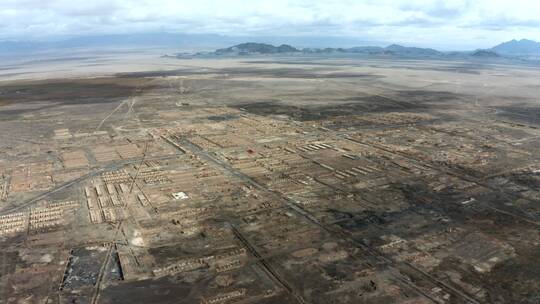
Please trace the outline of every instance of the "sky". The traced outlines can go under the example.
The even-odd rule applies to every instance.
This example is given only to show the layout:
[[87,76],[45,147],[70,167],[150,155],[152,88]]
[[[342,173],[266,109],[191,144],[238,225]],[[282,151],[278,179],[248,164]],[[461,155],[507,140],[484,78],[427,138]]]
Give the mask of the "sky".
[[203,34],[217,34],[231,36],[263,36],[314,37],[318,36],[347,37],[368,41],[380,41],[386,43],[398,43],[411,46],[432,47],[444,50],[457,50],[490,47],[506,40],[526,38],[540,41],[540,1],[536,0],[294,0],[71,0],[0,0],[0,40],[34,40],[68,36],[159,32]]

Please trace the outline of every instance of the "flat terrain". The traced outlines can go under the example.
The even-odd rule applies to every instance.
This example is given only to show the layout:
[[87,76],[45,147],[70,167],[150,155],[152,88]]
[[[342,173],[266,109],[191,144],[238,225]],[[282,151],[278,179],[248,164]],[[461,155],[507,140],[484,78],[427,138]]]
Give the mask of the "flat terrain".
[[503,63],[353,58],[327,58],[312,56],[173,59],[146,53],[82,53],[5,61],[0,71],[0,292],[0,303],[401,303],[540,303],[540,154],[540,71],[535,67]]

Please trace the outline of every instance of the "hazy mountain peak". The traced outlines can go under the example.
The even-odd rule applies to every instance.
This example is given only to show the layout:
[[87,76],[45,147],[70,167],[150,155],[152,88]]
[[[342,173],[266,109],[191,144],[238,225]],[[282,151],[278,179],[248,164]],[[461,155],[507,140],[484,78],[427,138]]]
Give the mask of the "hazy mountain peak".
[[490,49],[495,52],[500,54],[513,55],[523,55],[540,54],[540,43],[532,40],[527,39],[523,39],[519,40],[514,39],[507,42],[502,43]]
[[289,53],[299,52],[301,51],[291,46],[286,44],[282,44],[277,47],[273,45],[264,43],[246,42],[229,47],[216,50],[215,54],[266,54]]
[[491,50],[486,50],[481,49],[474,51],[471,55],[472,57],[481,58],[497,58],[501,56],[495,52]]

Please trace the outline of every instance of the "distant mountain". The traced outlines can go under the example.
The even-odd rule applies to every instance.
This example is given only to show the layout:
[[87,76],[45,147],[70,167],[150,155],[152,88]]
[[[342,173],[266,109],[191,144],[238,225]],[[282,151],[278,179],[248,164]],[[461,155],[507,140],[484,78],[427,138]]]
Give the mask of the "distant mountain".
[[29,54],[44,51],[51,51],[80,48],[101,49],[111,50],[117,48],[147,49],[151,48],[194,50],[209,49],[239,43],[239,38],[210,34],[187,34],[165,33],[144,33],[142,34],[119,34],[67,37],[54,40],[40,41],[10,41],[8,40],[0,41],[0,54]]
[[[58,37],[54,40],[34,41],[0,41],[0,55],[15,56],[28,56],[33,53],[46,52],[56,52],[63,49],[69,52],[89,50],[120,51],[143,49],[167,50],[176,49],[182,52],[173,56],[181,58],[200,55],[207,56],[224,55],[239,56],[251,54],[324,54],[340,56],[342,54],[354,54],[370,56],[416,58],[473,58],[489,58],[494,59],[498,58],[522,60],[540,60],[540,42],[525,39],[509,41],[488,49],[474,51],[452,52],[443,52],[429,48],[411,47],[393,44],[386,47],[376,46],[366,46],[352,47],[356,44],[365,45],[371,43],[379,46],[380,42],[368,42],[359,40],[330,37],[265,37],[227,36],[211,34],[153,33],[144,33],[140,34],[119,34],[69,37]],[[303,49],[297,48],[290,45],[295,45],[305,47]],[[343,47],[320,47],[325,46],[339,45]],[[265,43],[250,42],[243,43],[245,41],[261,41]]]
[[283,44],[277,47],[269,44],[248,42],[240,44],[230,47],[216,50],[215,53],[217,55],[230,55],[235,54],[239,55],[258,54],[268,54],[291,53],[295,53],[301,51],[289,45]]
[[65,49],[69,51],[77,48],[108,51],[120,48],[136,50],[141,49],[176,49],[182,52],[204,52],[208,54],[215,53],[208,51],[239,44],[248,41],[258,41],[275,45],[282,44],[318,48],[325,46],[338,45],[344,47],[351,47],[356,45],[373,44],[380,44],[380,41],[367,41],[351,37],[313,36],[232,36],[213,34],[199,34],[154,32],[148,33],[114,34],[49,37],[43,39],[26,41],[18,39],[10,40],[0,40],[0,55],[6,54],[27,55],[38,52],[56,51]]
[[54,42],[44,42],[22,41],[0,41],[0,54],[5,53],[24,53],[34,51],[39,51],[56,46]]
[[433,49],[428,48],[406,47],[399,45],[394,44],[385,48],[386,51],[389,52],[399,55],[405,56],[408,55],[423,57],[428,57],[441,56],[445,54],[443,53]]
[[408,57],[435,57],[444,56],[445,54],[436,50],[428,48],[407,47],[394,44],[384,48],[375,46],[354,47],[350,48],[305,48],[301,50],[295,48],[289,45],[274,46],[269,44],[259,43],[243,43],[230,47],[216,50],[213,54],[218,55],[238,55],[261,54],[297,53],[301,52],[305,54],[332,54],[347,53],[371,55],[399,56]]
[[490,50],[503,55],[540,55],[540,42],[525,39],[519,40],[513,40],[500,44],[490,49]]
[[501,57],[498,53],[494,52],[495,51],[487,50],[480,49],[475,51],[471,54],[472,57],[481,58],[496,58]]

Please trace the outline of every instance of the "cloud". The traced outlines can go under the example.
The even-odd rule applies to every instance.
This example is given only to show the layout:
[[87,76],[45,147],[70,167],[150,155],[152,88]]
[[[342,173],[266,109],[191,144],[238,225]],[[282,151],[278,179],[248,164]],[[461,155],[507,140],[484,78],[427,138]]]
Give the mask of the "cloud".
[[533,0],[343,0],[195,0],[100,0],[84,1],[62,0],[1,0],[0,5],[0,39],[32,39],[62,35],[81,35],[162,31],[192,33],[213,33],[229,35],[258,35],[287,36],[302,35],[306,36],[324,35],[410,42],[420,44],[430,41],[434,44],[444,44],[444,40],[459,38],[477,41],[482,37],[487,41],[497,36],[509,36],[521,33],[533,39],[540,39],[540,2]]

